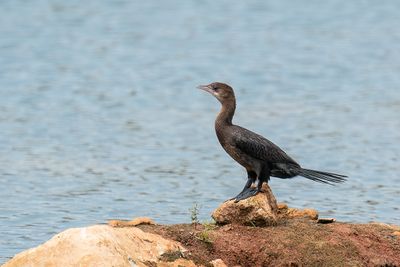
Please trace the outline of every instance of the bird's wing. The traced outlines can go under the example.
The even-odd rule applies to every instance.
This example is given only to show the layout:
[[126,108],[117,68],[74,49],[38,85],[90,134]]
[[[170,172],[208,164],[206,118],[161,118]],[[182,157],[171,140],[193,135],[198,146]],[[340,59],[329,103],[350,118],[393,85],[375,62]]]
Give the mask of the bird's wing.
[[234,143],[236,147],[244,153],[254,158],[271,163],[288,163],[300,166],[296,161],[295,161],[276,145],[262,136],[248,130],[239,126],[236,126],[237,128],[234,135]]

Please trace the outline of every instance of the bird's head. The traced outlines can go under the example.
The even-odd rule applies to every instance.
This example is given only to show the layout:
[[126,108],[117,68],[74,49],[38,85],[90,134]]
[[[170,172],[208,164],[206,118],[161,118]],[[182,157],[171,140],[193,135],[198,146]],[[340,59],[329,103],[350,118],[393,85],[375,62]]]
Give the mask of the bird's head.
[[228,101],[234,101],[235,97],[233,89],[228,85],[224,83],[217,82],[213,82],[213,83],[206,85],[201,85],[196,88],[198,88],[203,90],[209,93],[218,99],[222,104]]

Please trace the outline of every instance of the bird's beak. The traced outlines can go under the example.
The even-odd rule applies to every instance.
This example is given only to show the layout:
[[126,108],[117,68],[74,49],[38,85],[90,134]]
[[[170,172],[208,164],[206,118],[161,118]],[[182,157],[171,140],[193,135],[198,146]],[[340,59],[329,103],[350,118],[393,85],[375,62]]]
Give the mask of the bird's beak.
[[201,85],[197,86],[197,88],[203,90],[212,94],[213,92],[213,91],[210,85]]

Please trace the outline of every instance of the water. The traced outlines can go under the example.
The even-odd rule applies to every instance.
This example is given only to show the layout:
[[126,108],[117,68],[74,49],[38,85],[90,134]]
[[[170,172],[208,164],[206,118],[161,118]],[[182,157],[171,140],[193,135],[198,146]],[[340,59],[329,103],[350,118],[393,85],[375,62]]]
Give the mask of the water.
[[236,89],[238,107],[235,122],[267,137],[278,144],[305,167],[342,173],[351,176],[347,183],[334,188],[299,178],[291,180],[273,179],[270,184],[279,201],[295,207],[312,207],[318,209],[322,216],[332,216],[342,221],[359,222],[379,221],[399,224],[400,141],[400,22],[398,1],[251,1],[233,4],[229,1],[66,1],[13,1],[0,1],[0,196],[0,262],[27,248],[38,245],[64,229],[100,223],[112,218],[128,219],[137,216],[149,216],[159,223],[190,222],[189,208],[195,203],[201,204],[200,217],[204,221],[220,203],[238,193],[245,182],[245,171],[228,157],[217,142],[212,122],[219,109],[218,102],[194,86],[219,80],[231,83]]

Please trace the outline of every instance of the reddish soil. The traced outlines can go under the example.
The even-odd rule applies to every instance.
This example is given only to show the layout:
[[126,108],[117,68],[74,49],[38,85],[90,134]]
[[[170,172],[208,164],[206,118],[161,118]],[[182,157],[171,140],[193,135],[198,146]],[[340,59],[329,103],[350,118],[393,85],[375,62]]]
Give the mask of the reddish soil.
[[[226,226],[181,224],[175,225],[143,225],[139,226],[142,230],[159,234],[167,238],[178,241],[189,250],[182,256],[205,266],[210,266],[210,260],[221,259],[229,266],[303,266],[384,266],[388,267],[400,266],[400,236],[393,233],[398,230],[387,225],[371,224],[356,224],[342,223],[318,224],[314,221],[304,220],[289,220],[280,223],[276,226],[263,228],[235,225],[224,225]],[[171,255],[171,261],[182,255]]]

